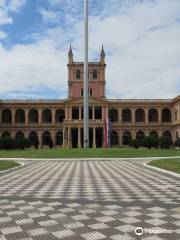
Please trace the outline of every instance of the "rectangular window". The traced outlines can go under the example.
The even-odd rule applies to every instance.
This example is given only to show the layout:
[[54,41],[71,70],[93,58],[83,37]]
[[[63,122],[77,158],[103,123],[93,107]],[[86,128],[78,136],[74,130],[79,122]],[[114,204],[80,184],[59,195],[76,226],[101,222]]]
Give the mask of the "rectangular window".
[[95,119],[102,119],[102,107],[95,107]]
[[83,89],[81,89],[81,97],[83,97]]
[[81,72],[82,71],[78,70],[76,72],[76,79],[80,79],[81,77]]
[[78,120],[79,118],[79,107],[73,107],[72,110],[72,119],[74,120]]

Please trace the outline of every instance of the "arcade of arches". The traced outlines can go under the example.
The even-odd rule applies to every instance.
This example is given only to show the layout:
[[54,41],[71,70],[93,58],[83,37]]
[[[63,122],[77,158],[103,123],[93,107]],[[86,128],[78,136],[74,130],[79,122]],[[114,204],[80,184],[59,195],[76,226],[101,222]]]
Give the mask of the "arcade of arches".
[[[71,106],[73,107],[51,108],[53,107],[39,108],[35,107],[31,108],[2,108],[0,112],[1,119],[0,117],[1,127],[1,137],[5,137],[10,136],[15,138],[26,137],[33,141],[39,142],[41,146],[47,145],[52,140],[54,146],[61,147],[83,147],[83,106]],[[171,126],[173,118],[173,113],[170,108],[161,108],[163,109],[155,108],[125,108],[107,108],[99,106],[89,106],[89,117],[90,121],[89,136],[90,147],[104,147],[104,118],[109,118],[111,127],[110,142],[111,145],[116,147],[128,145],[132,139],[141,139],[145,136],[151,135],[159,137],[164,135],[173,138],[173,134],[171,130]]]

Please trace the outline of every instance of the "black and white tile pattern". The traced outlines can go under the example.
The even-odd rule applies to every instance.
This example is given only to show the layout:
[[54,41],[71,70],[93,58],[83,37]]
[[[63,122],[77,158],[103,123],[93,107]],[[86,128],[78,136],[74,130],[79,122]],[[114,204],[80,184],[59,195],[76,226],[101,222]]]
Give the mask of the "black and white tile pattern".
[[[126,161],[69,161],[65,162],[55,161],[47,161],[29,162],[21,169],[0,175],[0,240],[49,240],[54,239],[81,240],[98,240],[102,239],[123,240],[139,239],[148,240],[156,240],[180,239],[180,183],[179,179],[148,169],[143,166],[143,161],[133,160]],[[151,230],[171,230],[170,233],[159,233],[155,234],[145,233],[141,236],[137,237],[134,230],[138,227]]]

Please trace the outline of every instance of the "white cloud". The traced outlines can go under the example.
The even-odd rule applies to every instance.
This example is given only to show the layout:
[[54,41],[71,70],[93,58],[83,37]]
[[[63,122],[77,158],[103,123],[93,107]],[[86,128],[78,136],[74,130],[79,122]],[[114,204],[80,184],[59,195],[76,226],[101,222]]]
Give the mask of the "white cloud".
[[[106,54],[107,67],[106,76],[108,97],[118,98],[167,98],[174,97],[179,94],[180,90],[180,21],[178,21],[180,12],[180,0],[171,0],[141,1],[137,0],[131,1],[121,1],[117,0],[107,1],[100,0],[98,3],[103,5],[103,9],[97,14],[91,14],[90,21],[90,60],[98,57],[101,44],[104,43]],[[74,14],[70,14],[66,11],[63,16],[68,24],[65,28],[60,24],[56,28],[52,28],[43,33],[35,33],[35,43],[30,45],[15,45],[11,50],[6,51],[2,46],[0,50],[0,61],[1,63],[0,74],[1,83],[0,94],[6,93],[10,96],[23,96],[30,97],[32,91],[33,97],[40,96],[38,89],[45,88],[59,92],[63,98],[64,96],[63,92],[67,93],[67,68],[66,70],[68,43],[71,42],[74,49],[74,59],[78,61],[83,61],[83,22],[79,20]],[[40,9],[45,21],[52,22],[56,21],[57,15],[53,15],[58,10],[45,10]],[[53,6],[63,4],[65,0],[49,0]],[[79,0],[75,1],[66,0],[67,8],[72,4],[79,7]],[[18,95],[14,93],[18,91]]]
[[46,89],[54,91],[65,92],[64,86],[66,79],[63,77],[66,76],[66,70],[64,64],[66,56],[65,52],[61,53],[57,51],[53,45],[53,43],[45,41],[46,42],[40,42],[37,44],[28,45],[26,46],[18,45],[13,48],[9,51],[6,51],[1,45],[0,52],[0,60],[1,64],[0,73],[0,79],[1,83],[0,94],[4,96],[12,96],[28,98],[35,96],[39,98],[41,95],[41,90]]
[[0,32],[0,39],[4,39],[8,36],[7,35],[5,32],[1,31]]
[[9,0],[11,1],[5,0],[0,0],[0,25],[8,24],[12,24],[13,22],[13,18],[11,16],[11,12],[19,12],[22,7],[26,4],[26,0]]
[[8,6],[9,11],[15,12],[19,12],[21,8],[25,6],[26,2],[26,0],[10,0]]

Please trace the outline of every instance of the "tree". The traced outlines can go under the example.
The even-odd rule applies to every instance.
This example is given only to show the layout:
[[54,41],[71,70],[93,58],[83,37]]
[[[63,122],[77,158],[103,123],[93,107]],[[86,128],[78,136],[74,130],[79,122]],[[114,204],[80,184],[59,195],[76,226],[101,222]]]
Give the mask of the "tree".
[[162,136],[159,140],[159,145],[161,149],[166,149],[170,148],[173,144],[172,139],[171,138],[166,136]]
[[158,138],[153,136],[147,136],[149,137],[145,137],[142,142],[142,145],[147,148],[151,149],[152,148],[157,148],[158,146]]
[[178,138],[175,142],[175,144],[174,142],[175,147],[180,147],[180,138]]
[[50,149],[52,149],[54,145],[53,144],[52,138],[50,138],[49,141],[48,145]]
[[16,140],[16,147],[19,149],[24,150],[25,148],[29,148],[31,145],[31,143],[29,139],[24,138],[20,138]]
[[137,139],[133,139],[132,141],[131,139],[130,146],[135,148],[136,149],[140,148],[141,146],[141,141]]
[[2,138],[0,141],[0,148],[5,150],[9,150],[14,149],[16,145],[15,146],[15,142],[13,138],[9,137],[4,137],[6,138]]

